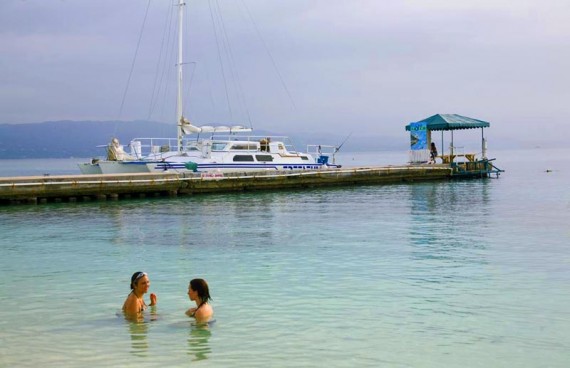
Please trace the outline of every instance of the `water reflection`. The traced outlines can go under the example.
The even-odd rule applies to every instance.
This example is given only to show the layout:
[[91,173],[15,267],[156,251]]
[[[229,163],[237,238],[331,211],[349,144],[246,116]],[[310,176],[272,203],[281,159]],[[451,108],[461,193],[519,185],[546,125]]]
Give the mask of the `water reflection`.
[[[485,232],[488,227],[490,212],[489,180],[472,181],[466,181],[439,183],[427,183],[409,186],[410,202],[410,243],[418,247],[435,247],[437,251],[449,250],[453,248],[484,248],[485,240]],[[436,256],[432,252],[431,256]]]
[[147,339],[148,335],[149,323],[157,319],[156,311],[151,307],[152,310],[143,314],[131,315],[123,314],[124,319],[128,326],[129,333],[131,338],[131,353],[136,356],[142,357],[146,357],[148,352],[149,344]]
[[[257,193],[251,194],[186,197],[159,200],[147,199],[134,200],[117,203],[106,203],[102,210],[107,228],[112,234],[112,242],[120,246],[127,244],[151,244],[172,245],[191,248],[208,246],[213,247],[234,244],[242,246],[259,245],[257,239],[265,239],[268,243],[275,239],[275,232],[281,222],[276,220],[276,213],[290,206],[290,202],[283,199],[283,196],[275,193]],[[260,221],[272,226],[247,227],[242,225]]]
[[148,323],[143,320],[141,321],[128,321],[127,319],[128,323],[128,327],[131,338],[131,353],[136,356],[141,357],[146,357],[147,355],[149,346],[147,337],[148,333]]
[[209,344],[209,340],[211,335],[211,331],[209,329],[209,324],[203,324],[201,325],[196,325],[192,326],[189,331],[188,346],[188,354],[194,356],[192,360],[195,361],[205,360],[212,351]]

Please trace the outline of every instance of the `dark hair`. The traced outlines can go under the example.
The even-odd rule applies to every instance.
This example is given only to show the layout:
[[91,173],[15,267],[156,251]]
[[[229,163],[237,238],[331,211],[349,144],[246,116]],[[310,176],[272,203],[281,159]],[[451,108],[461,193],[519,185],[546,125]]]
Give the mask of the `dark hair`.
[[192,290],[196,291],[198,295],[201,299],[202,304],[207,302],[213,299],[210,297],[209,288],[207,282],[203,279],[198,278],[196,279],[192,279],[190,282],[190,286]]
[[147,275],[146,273],[141,271],[137,271],[132,275],[131,280],[130,287],[132,291],[135,287],[135,284],[139,281],[137,280],[144,276]]

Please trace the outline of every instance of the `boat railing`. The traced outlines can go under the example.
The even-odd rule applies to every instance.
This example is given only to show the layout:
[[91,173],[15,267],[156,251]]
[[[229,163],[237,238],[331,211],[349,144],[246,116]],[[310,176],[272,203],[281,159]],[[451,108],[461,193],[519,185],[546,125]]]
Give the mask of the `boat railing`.
[[[178,142],[176,138],[133,138],[129,144],[131,156],[132,154],[137,160],[152,154],[156,155],[162,153],[176,151],[178,146]],[[281,142],[289,153],[297,153],[295,148],[287,136],[270,136],[266,135],[262,136],[244,135],[220,135],[213,134],[204,140],[214,143],[219,142],[233,142],[237,141],[266,145],[270,143]],[[198,149],[198,142],[202,142],[195,139],[182,139],[182,145],[185,150],[194,150]]]
[[313,154],[316,155],[332,155],[336,154],[337,150],[337,146],[327,145],[318,145],[310,144],[312,145],[307,145],[307,153]]
[[[338,147],[330,145],[316,145],[310,144],[312,145],[307,145],[307,153],[316,157],[317,162],[321,163],[326,164],[330,162],[334,165],[336,160],[335,156],[338,151]],[[329,162],[329,157],[331,159]]]
[[290,139],[286,136],[272,136],[266,135],[262,136],[242,135],[244,136],[234,135],[212,135],[209,139],[213,141],[236,141],[259,142],[266,141],[273,142],[278,141],[282,142],[287,146],[292,146]]
[[263,146],[273,142],[282,142],[286,149],[290,153],[297,153],[296,150],[289,137],[285,136],[265,135],[232,135],[212,134],[209,139],[213,141],[242,141],[246,142],[259,143]]
[[[178,142],[176,138],[133,138],[129,144],[131,155],[139,159],[149,155],[150,154],[158,154],[177,150]],[[185,149],[196,146],[196,141],[189,139],[183,139],[182,144]]]

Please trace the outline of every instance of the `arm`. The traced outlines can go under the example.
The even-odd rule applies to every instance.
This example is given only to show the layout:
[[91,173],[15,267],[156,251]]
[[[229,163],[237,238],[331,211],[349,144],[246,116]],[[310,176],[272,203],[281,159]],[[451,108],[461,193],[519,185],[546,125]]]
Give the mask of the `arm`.
[[152,293],[151,292],[150,297],[151,302],[149,306],[156,306],[157,302],[157,298],[156,294]]
[[193,317],[196,310],[196,308],[194,307],[189,309],[184,313],[188,316],[191,317]]

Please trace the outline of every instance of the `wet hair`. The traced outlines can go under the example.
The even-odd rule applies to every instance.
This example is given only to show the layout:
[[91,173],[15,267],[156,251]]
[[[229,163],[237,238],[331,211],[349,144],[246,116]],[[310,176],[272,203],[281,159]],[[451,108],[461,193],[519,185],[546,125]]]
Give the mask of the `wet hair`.
[[131,278],[130,289],[133,290],[134,290],[136,283],[137,285],[138,280],[144,276],[148,276],[146,272],[138,271],[134,273]]
[[203,279],[198,278],[196,279],[192,279],[190,282],[190,286],[192,290],[196,291],[198,295],[201,299],[201,304],[206,303],[210,300],[213,300],[210,296],[209,289],[207,282]]

